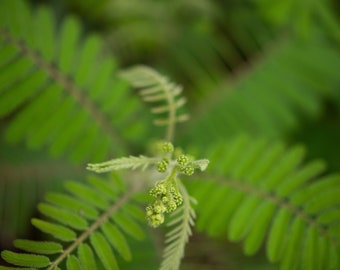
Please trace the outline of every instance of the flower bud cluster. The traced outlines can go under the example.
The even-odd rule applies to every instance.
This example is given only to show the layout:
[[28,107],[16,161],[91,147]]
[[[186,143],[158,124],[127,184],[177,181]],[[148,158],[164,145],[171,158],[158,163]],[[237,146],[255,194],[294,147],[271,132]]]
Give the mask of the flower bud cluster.
[[181,172],[189,176],[193,174],[194,172],[194,168],[190,163],[190,158],[187,156],[183,154],[179,155],[176,160],[177,164]]
[[164,142],[161,147],[162,152],[165,153],[172,153],[174,151],[174,147],[172,143],[170,142]]
[[177,182],[180,181],[177,177],[181,174],[190,175],[194,174],[196,168],[202,171],[207,167],[208,161],[206,160],[195,160],[191,157],[182,153],[180,149],[176,148],[169,142],[161,142],[157,144],[157,151],[159,159],[156,166],[158,172],[168,174],[166,179],[156,183],[149,193],[154,199],[146,208],[146,217],[150,226],[157,227],[164,222],[164,216],[166,213],[170,213],[176,210],[183,202],[183,197],[179,192],[177,186]]
[[155,197],[155,200],[146,207],[146,215],[149,225],[153,227],[157,227],[164,222],[164,213],[170,213],[176,210],[178,206],[182,204],[183,200],[182,196],[177,189],[172,180],[169,184],[167,181],[162,181],[157,183],[150,191],[151,196]]
[[167,158],[163,158],[162,160],[157,163],[157,171],[160,172],[166,172],[167,168],[168,170],[169,160]]

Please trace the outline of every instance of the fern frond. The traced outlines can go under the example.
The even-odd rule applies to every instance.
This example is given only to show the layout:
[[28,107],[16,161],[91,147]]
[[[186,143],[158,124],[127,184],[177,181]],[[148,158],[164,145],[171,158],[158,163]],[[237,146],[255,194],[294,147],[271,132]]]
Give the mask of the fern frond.
[[185,246],[189,238],[192,233],[191,227],[194,226],[194,220],[196,216],[195,212],[191,205],[192,204],[196,204],[196,200],[194,198],[190,197],[184,185],[181,182],[179,186],[180,191],[183,196],[183,205],[175,211],[172,215],[172,220],[166,225],[173,228],[166,234],[166,239],[165,241],[166,245],[163,254],[163,260],[160,269],[163,270],[175,270],[179,269],[180,263],[183,256],[184,256]]
[[96,173],[101,173],[116,170],[126,169],[130,169],[134,170],[141,167],[142,170],[144,170],[149,166],[153,164],[156,164],[161,159],[157,158],[151,158],[147,157],[140,155],[142,156],[136,157],[134,156],[126,157],[115,159],[101,163],[92,164],[88,164],[87,167],[88,170],[98,172]]
[[340,222],[340,214],[338,210],[340,205],[340,175],[324,175],[325,164],[318,160],[303,164],[304,150],[300,145],[290,149],[285,149],[282,144],[276,144],[261,140],[255,140],[244,136],[240,136],[227,143],[216,144],[206,155],[210,158],[211,163],[209,180],[214,178],[217,182],[193,182],[190,191],[199,201],[203,202],[198,209],[197,229],[205,230],[214,236],[228,234],[229,239],[233,241],[244,240],[244,252],[249,255],[254,254],[265,242],[268,259],[272,262],[280,262],[282,269],[337,269],[339,265],[339,230],[334,230]]
[[125,154],[128,148],[125,138],[137,142],[146,129],[148,123],[141,120],[135,121],[135,115],[139,114],[142,108],[138,98],[131,95],[125,83],[115,75],[117,68],[113,58],[109,57],[103,58],[101,53],[102,41],[97,35],[91,35],[81,38],[82,28],[78,20],[73,17],[66,17],[58,26],[51,10],[44,8],[39,8],[32,13],[24,0],[3,0],[0,15],[0,117],[16,114],[6,131],[6,136],[9,141],[16,142],[25,138],[30,148],[38,148],[49,143],[52,155],[60,155],[67,152],[72,147],[71,159],[83,160],[91,156],[91,160],[102,160],[113,154]]
[[141,97],[142,96],[143,101],[155,103],[151,110],[152,113],[159,115],[159,118],[154,120],[154,125],[167,126],[166,140],[171,141],[173,140],[175,125],[178,122],[182,122],[188,120],[188,114],[180,113],[179,111],[186,102],[185,98],[181,96],[182,88],[179,86],[169,81],[168,79],[149,67],[143,66],[136,66],[121,72],[121,76],[131,83],[132,86],[139,89]]
[[[73,196],[56,193],[47,194],[47,203],[40,204],[38,208],[41,213],[49,218],[48,221],[34,218],[31,223],[40,230],[51,235],[63,243],[57,241],[41,242],[19,239],[14,242],[16,247],[29,253],[16,253],[9,251],[4,251],[0,254],[5,261],[16,266],[41,268],[45,267],[50,270],[57,268],[62,262],[66,262],[67,269],[89,269],[93,270],[101,267],[98,263],[98,259],[106,269],[119,269],[114,249],[126,260],[131,260],[131,252],[126,237],[126,233],[137,239],[143,239],[144,233],[136,221],[140,219],[141,211],[134,203],[132,197],[138,190],[134,189],[127,191],[119,186],[116,178],[112,178],[107,181],[96,177],[91,177],[86,185],[75,182],[67,182],[66,187]],[[100,191],[104,187],[110,190],[105,193]]]
[[[214,92],[208,99],[203,100],[197,106],[197,110],[192,113],[192,119],[188,128],[187,139],[197,144],[203,144],[208,143],[212,140],[220,140],[237,135],[241,132],[268,138],[279,138],[299,128],[300,123],[306,118],[315,119],[322,113],[325,99],[332,99],[336,96],[338,91],[336,85],[340,83],[336,65],[340,60],[340,53],[334,45],[317,36],[312,38],[313,42],[307,42],[303,43],[287,38],[272,45],[273,47],[254,64],[254,66],[223,87],[223,90]],[[321,49],[324,53],[321,57],[319,53]]]

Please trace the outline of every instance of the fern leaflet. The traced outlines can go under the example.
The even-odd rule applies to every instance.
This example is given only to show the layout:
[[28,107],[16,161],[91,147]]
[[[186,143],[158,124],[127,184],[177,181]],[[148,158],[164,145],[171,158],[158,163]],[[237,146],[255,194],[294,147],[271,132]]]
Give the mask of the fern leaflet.
[[101,51],[102,43],[101,39],[93,34],[81,39],[82,29],[79,20],[70,16],[63,19],[58,27],[53,13],[48,8],[38,8],[33,13],[23,0],[3,0],[0,13],[0,117],[15,114],[6,131],[6,138],[12,142],[17,142],[23,139],[27,139],[27,145],[31,148],[39,148],[46,144],[50,145],[51,154],[56,156],[69,152],[68,148],[72,147],[71,158],[75,160],[85,160],[91,155],[91,160],[102,160],[113,154],[123,154],[127,152],[128,147],[124,139],[137,143],[135,134],[143,134],[148,124],[142,121],[134,121],[134,114],[140,113],[141,105],[137,97],[132,96],[124,82],[116,76],[117,68],[113,58],[109,57],[103,59]]
[[100,163],[90,164],[87,165],[87,169],[99,173],[107,172],[115,170],[127,169],[131,169],[134,170],[141,167],[142,170],[145,170],[149,165],[158,163],[160,159],[158,158],[151,158],[147,157],[140,155],[142,156],[137,157],[133,156],[120,158]]
[[183,196],[183,205],[175,211],[172,215],[172,220],[166,225],[173,228],[166,235],[166,241],[165,239],[166,246],[163,253],[163,260],[160,269],[163,270],[175,270],[179,269],[180,264],[181,260],[184,255],[185,246],[188,241],[189,237],[192,233],[191,226],[194,226],[194,220],[196,216],[195,212],[191,205],[192,204],[196,204],[196,200],[192,197],[190,197],[184,185],[180,182],[179,188]]
[[303,165],[304,149],[300,146],[286,150],[282,144],[275,144],[262,140],[254,140],[240,135],[228,143],[217,144],[210,150],[210,154],[206,153],[211,159],[213,174],[207,177],[216,181],[193,183],[190,190],[197,199],[206,202],[198,208],[197,228],[206,231],[215,236],[228,234],[229,239],[233,241],[244,240],[244,250],[246,254],[251,255],[258,251],[262,244],[266,242],[267,256],[271,262],[280,262],[282,270],[301,269],[337,269],[339,265],[339,234],[338,225],[340,221],[340,214],[338,210],[340,203],[340,175],[324,175],[325,166],[323,162],[318,160]]
[[[155,106],[151,108],[152,113],[161,115],[167,113],[167,117],[161,116],[154,121],[155,125],[167,126],[166,141],[173,141],[175,126],[176,122],[182,122],[188,120],[188,115],[177,111],[186,103],[186,99],[180,96],[182,89],[181,87],[169,81],[168,79],[149,67],[143,66],[137,66],[121,72],[121,76],[129,81],[133,87],[140,89],[140,93],[144,101],[155,103]],[[160,105],[161,101],[165,101],[166,105]]]
[[[118,269],[115,255],[111,249],[115,249],[125,260],[131,260],[131,252],[126,240],[125,233],[139,239],[145,235],[135,220],[139,220],[143,212],[131,202],[133,195],[138,191],[134,189],[126,190],[120,187],[120,179],[111,177],[108,181],[90,176],[88,185],[75,182],[67,182],[66,187],[73,196],[56,193],[49,194],[46,198],[48,203],[39,204],[39,211],[44,215],[50,218],[50,221],[33,218],[31,223],[40,230],[51,235],[63,243],[54,242],[41,242],[19,239],[14,242],[16,247],[32,254],[16,253],[5,250],[0,254],[4,260],[16,266],[27,267],[45,267],[49,270],[57,269],[60,264],[65,261],[68,270],[80,266],[85,269],[97,269],[96,256],[106,269]],[[105,188],[108,192],[100,192]],[[49,255],[57,255],[50,259]],[[76,256],[75,250],[79,250]]]
[[[212,139],[220,140],[237,135],[241,132],[246,132],[255,136],[263,136],[267,138],[279,138],[298,128],[302,117],[317,118],[322,112],[323,100],[336,98],[338,90],[335,85],[339,84],[339,78],[337,70],[337,64],[340,60],[339,52],[331,43],[318,36],[312,38],[313,42],[305,42],[302,47],[298,41],[288,40],[281,41],[275,50],[266,50],[270,53],[255,63],[255,67],[236,79],[230,87],[230,82],[224,86],[224,93],[216,91],[211,101],[203,100],[197,107],[197,111],[192,116],[187,133],[187,140],[199,144],[209,143]],[[326,53],[319,55],[320,50]]]

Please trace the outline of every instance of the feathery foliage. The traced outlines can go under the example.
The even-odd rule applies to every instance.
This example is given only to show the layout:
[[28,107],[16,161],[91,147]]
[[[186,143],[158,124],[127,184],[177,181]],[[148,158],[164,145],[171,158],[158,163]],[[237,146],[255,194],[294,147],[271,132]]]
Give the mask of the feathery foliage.
[[[68,152],[74,160],[86,160],[91,155],[91,160],[100,160],[113,155],[127,153],[128,147],[122,138],[128,138],[132,141],[137,142],[139,138],[134,137],[137,133],[142,134],[146,131],[147,123],[142,121],[133,121],[135,116],[140,112],[141,106],[137,99],[131,96],[126,84],[116,76],[117,65],[112,58],[103,58],[101,54],[102,40],[94,34],[83,38],[80,22],[74,17],[67,17],[58,25],[53,14],[48,8],[40,8],[32,13],[24,1],[16,1],[4,0],[0,12],[0,71],[1,75],[0,88],[0,117],[16,113],[6,132],[6,138],[13,143],[26,138],[28,146],[32,148],[37,148],[49,143],[51,154],[58,155]],[[72,151],[68,150],[72,144]],[[125,104],[123,108],[120,104]]]
[[191,227],[194,226],[194,220],[196,216],[195,212],[191,205],[196,203],[195,199],[190,196],[187,191],[185,187],[181,183],[180,190],[183,196],[183,205],[179,208],[172,215],[172,220],[166,225],[173,228],[166,234],[165,244],[166,244],[163,255],[163,260],[160,269],[163,270],[170,270],[179,269],[181,260],[184,255],[184,250],[185,246],[188,241],[189,237],[192,233]]
[[[179,109],[186,103],[186,99],[180,96],[182,89],[180,86],[170,82],[167,78],[150,68],[145,66],[136,66],[122,72],[121,76],[129,81],[133,87],[140,89],[140,93],[144,101],[155,103],[155,105],[151,108],[151,112],[155,114],[160,114],[159,118],[154,120],[154,125],[167,126],[167,132],[165,138],[166,141],[173,141],[175,125],[178,122],[182,122],[188,120],[188,115],[180,112]],[[161,104],[165,102],[165,105]]]
[[[135,204],[132,198],[138,190],[129,188],[129,190],[121,184],[121,179],[115,176],[105,180],[97,177],[90,176],[87,184],[70,181],[64,184],[69,193],[49,193],[46,197],[46,203],[38,204],[38,209],[49,221],[33,218],[31,223],[38,229],[53,236],[56,240],[47,242],[35,241],[21,239],[15,240],[14,245],[18,248],[31,254],[10,252],[6,250],[1,253],[2,259],[16,266],[40,268],[45,267],[50,270],[55,269],[66,262],[66,269],[97,269],[99,260],[106,269],[118,269],[116,258],[116,252],[126,260],[131,260],[132,255],[126,239],[126,234],[140,240],[144,237],[144,232],[136,221],[144,220],[141,210]],[[58,256],[48,258],[54,254]]]
[[94,164],[88,164],[86,169],[100,173],[119,170],[124,169],[130,169],[134,170],[140,167],[143,171],[153,164],[157,164],[159,162],[159,158],[151,158],[147,157],[141,155],[141,156],[137,157],[133,156],[120,158],[100,163]]
[[[32,12],[24,0],[3,0],[0,12],[0,117],[4,119],[5,134],[9,142],[18,142],[25,139],[29,148],[40,148],[39,156],[45,161],[48,155],[63,155],[76,161],[100,162],[111,157],[111,161],[89,164],[87,169],[100,173],[124,169],[135,170],[124,174],[127,186],[116,178],[103,179],[91,176],[87,183],[66,181],[66,192],[51,192],[37,208],[44,218],[32,218],[31,223],[41,231],[51,235],[37,241],[17,239],[13,245],[22,252],[5,250],[0,254],[6,262],[15,266],[0,266],[0,270],[17,269],[118,269],[122,262],[143,256],[140,250],[151,252],[150,243],[132,251],[128,235],[140,240],[144,234],[136,219],[155,227],[165,222],[172,228],[166,236],[161,269],[178,269],[193,225],[196,211],[198,215],[197,228],[213,236],[227,236],[230,241],[243,241],[244,253],[249,256],[265,248],[269,262],[279,263],[281,269],[336,269],[340,267],[339,231],[340,211],[339,175],[326,172],[324,163],[319,160],[303,163],[304,147],[284,148],[286,135],[304,127],[303,121],[318,118],[328,109],[335,124],[340,102],[338,68],[339,50],[333,42],[340,36],[336,22],[327,8],[328,2],[302,4],[283,0],[275,1],[176,1],[169,3],[113,1],[53,1],[61,13],[65,12],[62,7],[77,2],[85,7],[88,3],[94,14],[103,8],[113,19],[104,37],[85,33],[77,18],[64,14],[59,18],[47,7],[36,7]],[[7,171],[17,171],[16,178],[32,179],[31,174],[18,165],[0,164],[0,218],[11,216],[12,222],[21,223],[11,205],[24,207],[24,219],[29,214],[31,195],[39,185],[8,180]],[[212,161],[209,175],[182,183],[182,178],[193,174],[196,169],[205,171],[209,160],[194,160],[166,142],[162,153],[154,157],[131,155],[158,135],[157,129],[152,129],[144,105],[128,87],[128,83],[136,88],[144,101],[151,103],[151,111],[156,117],[155,124],[166,128],[166,139],[173,142],[175,133],[184,146],[189,141],[196,154],[202,152]],[[192,123],[175,132],[175,124],[189,118],[184,112],[185,99],[179,86],[149,67],[137,66],[121,70],[117,67],[116,58],[136,63],[135,52],[142,52],[146,60],[189,86],[186,96],[193,98]],[[291,22],[295,25],[287,31],[272,32],[275,27],[267,27],[258,15],[262,12],[285,25]],[[114,36],[116,55],[115,59],[101,48],[108,35]],[[47,180],[63,173],[44,163],[42,167]],[[297,37],[304,27],[309,28],[308,36]],[[233,74],[241,62],[246,72]],[[96,28],[99,22],[87,21],[87,28]],[[337,133],[322,130],[325,139]],[[71,176],[76,175],[77,165],[69,167]],[[167,53],[166,58],[156,46],[158,42]],[[151,268],[141,260],[137,267]],[[336,142],[332,142],[332,152],[336,156]],[[24,151],[14,155],[30,158]],[[320,19],[320,26],[313,21],[314,15]],[[324,147],[323,141],[310,140]],[[44,146],[49,146],[50,154],[44,152]],[[199,203],[195,208],[192,194]],[[337,108],[326,108],[329,102]],[[299,14],[292,19],[294,9]],[[239,137],[240,132],[251,137]],[[266,140],[276,138],[276,143]],[[139,210],[140,203],[146,211]],[[80,14],[75,7],[72,12]],[[149,188],[149,197],[144,196]],[[133,195],[143,190],[143,194]]]
[[265,242],[268,259],[272,262],[280,262],[281,269],[338,269],[340,256],[339,249],[339,236],[338,225],[340,221],[339,207],[340,203],[339,175],[331,175],[325,174],[325,164],[319,160],[311,161],[306,164],[302,163],[305,150],[300,146],[287,149],[280,143],[270,143],[265,140],[254,140],[244,136],[239,136],[226,143],[217,144],[207,154],[211,159],[212,165],[210,169],[211,173],[208,177],[215,180],[210,182],[200,181],[191,184],[189,190],[197,200],[203,202],[197,209],[198,215],[197,228],[206,231],[212,236],[227,235],[230,240],[235,241],[244,240],[244,254],[253,255]]
[[[193,115],[190,127],[185,135],[191,141],[195,139],[195,143],[206,143],[213,139],[219,140],[243,132],[257,136],[263,136],[269,138],[281,138],[298,129],[302,120],[306,118],[316,119],[322,114],[325,99],[333,99],[337,96],[339,80],[337,66],[340,59],[340,54],[329,41],[319,35],[315,35],[307,42],[293,40],[289,37],[279,41],[275,48],[268,49],[266,54],[259,61],[254,63],[254,68],[246,72],[242,79],[237,78],[231,86],[225,86],[226,90],[211,95],[210,100],[204,100],[204,106],[199,103],[197,111]],[[192,136],[202,130],[206,131],[200,136]],[[209,109],[209,115],[205,111]]]

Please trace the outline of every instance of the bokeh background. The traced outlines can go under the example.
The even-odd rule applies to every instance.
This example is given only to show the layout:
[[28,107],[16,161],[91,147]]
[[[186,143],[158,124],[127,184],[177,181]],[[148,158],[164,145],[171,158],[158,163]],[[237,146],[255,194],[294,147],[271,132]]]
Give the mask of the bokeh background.
[[[79,20],[84,29],[84,34],[95,33],[104,43],[104,56],[113,57],[118,70],[137,64],[146,64],[156,69],[184,87],[184,95],[188,98],[187,110],[191,116],[190,122],[177,126],[176,143],[188,148],[199,149],[220,140],[227,140],[236,134],[245,133],[251,136],[283,141],[289,145],[300,143],[306,146],[308,159],[321,158],[327,162],[329,171],[339,171],[340,167],[340,2],[335,0],[307,0],[303,1],[285,0],[213,0],[175,0],[171,1],[131,0],[32,0],[27,2],[34,9],[44,6],[51,10],[60,24],[70,14]],[[19,106],[9,114],[2,116],[0,122],[0,249],[11,248],[13,239],[20,237],[39,239],[43,237],[28,224],[31,216],[38,215],[35,206],[47,190],[60,190],[64,179],[82,180],[85,176],[84,164],[92,160],[90,156],[70,156],[71,149],[50,154],[51,141],[39,147],[35,147],[25,140],[12,140],[6,131],[10,123],[20,111]],[[253,257],[244,257],[240,245],[230,243],[225,239],[211,238],[202,233],[196,233],[188,245],[182,269],[278,269],[276,265],[269,265],[263,252]],[[123,137],[133,154],[144,150],[151,139],[162,136],[163,131],[150,125],[139,135],[137,131]],[[146,265],[147,269],[156,269],[160,253],[160,246],[155,235],[143,243],[133,243],[140,251],[150,246],[155,252],[136,254],[135,265],[123,266],[122,269],[142,269],[138,257],[155,261],[154,265]],[[146,112],[144,121],[136,117],[135,121],[150,122],[151,116]],[[129,154],[123,149],[122,154]]]

